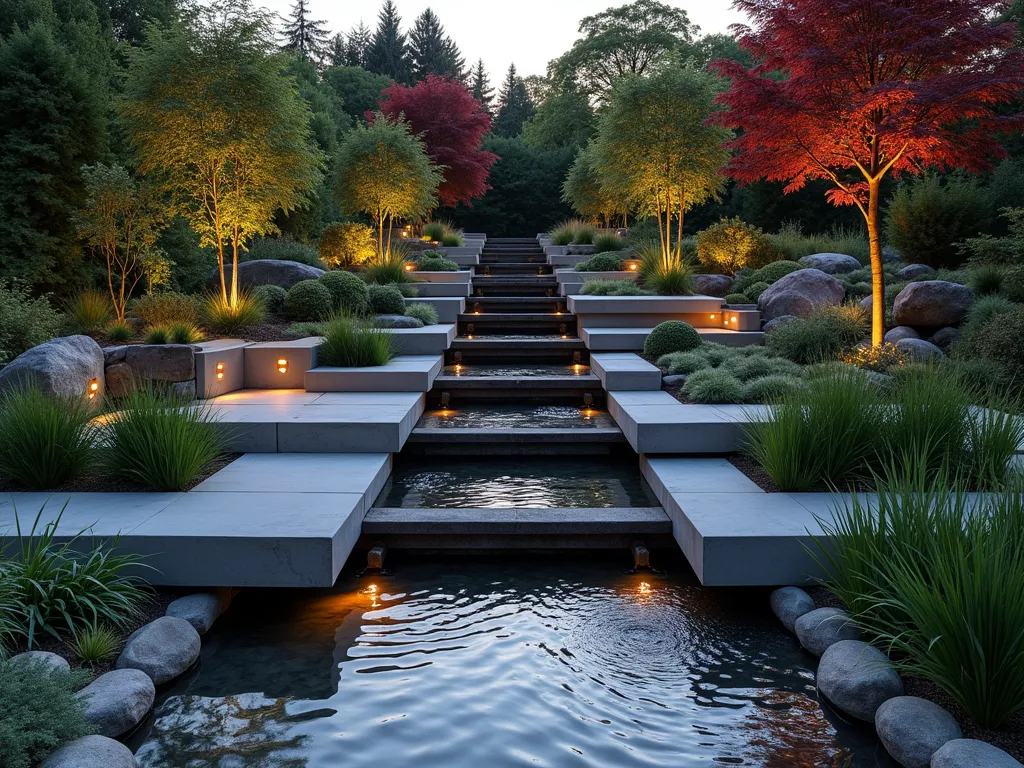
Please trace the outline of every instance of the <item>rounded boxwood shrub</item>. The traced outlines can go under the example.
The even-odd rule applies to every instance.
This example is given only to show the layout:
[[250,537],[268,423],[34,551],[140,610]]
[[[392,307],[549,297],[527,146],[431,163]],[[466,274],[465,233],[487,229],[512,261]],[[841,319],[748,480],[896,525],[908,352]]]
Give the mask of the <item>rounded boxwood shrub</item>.
[[724,369],[704,369],[690,375],[683,389],[684,394],[695,403],[708,404],[738,403],[742,401],[744,391],[744,387],[741,381]]
[[580,272],[596,272],[621,271],[623,267],[623,259],[620,253],[606,252],[608,253],[599,253],[587,260],[576,265],[574,269]]
[[695,328],[682,321],[668,321],[660,324],[654,328],[645,341],[643,350],[646,356],[653,358],[658,358],[674,352],[687,352],[697,349],[702,343],[701,337]]
[[256,287],[253,291],[253,297],[260,302],[261,302],[268,313],[276,314],[280,312],[282,308],[288,292],[280,286],[268,284]]
[[725,295],[724,299],[727,304],[747,304],[752,303],[748,296],[743,293],[733,293]]
[[766,282],[760,281],[755,283],[744,289],[743,293],[753,302],[756,302],[762,293],[771,286]]
[[284,302],[283,309],[286,316],[292,319],[300,321],[313,321],[325,319],[331,314],[333,307],[333,299],[330,291],[320,280],[305,280],[297,283],[288,291]]
[[329,291],[332,298],[333,308],[343,310],[351,314],[365,314],[369,308],[369,296],[366,283],[356,275],[346,271],[331,271],[321,276],[319,280]]
[[404,297],[400,289],[392,285],[369,285],[368,289],[369,301],[371,309],[375,314],[382,314],[405,315],[405,304]]

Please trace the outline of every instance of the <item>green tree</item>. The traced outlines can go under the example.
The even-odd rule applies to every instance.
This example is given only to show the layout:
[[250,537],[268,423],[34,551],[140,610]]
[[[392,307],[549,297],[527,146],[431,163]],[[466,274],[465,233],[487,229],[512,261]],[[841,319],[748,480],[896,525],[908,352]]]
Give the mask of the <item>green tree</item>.
[[493,117],[493,111],[492,106],[494,99],[494,92],[482,58],[479,58],[470,75],[470,90],[474,98],[480,103],[482,110]]
[[105,10],[110,28],[116,39],[137,46],[143,44],[148,24],[154,23],[165,27],[177,19],[179,2],[175,0],[107,0],[103,2],[97,2],[97,7],[101,9],[101,14]]
[[76,228],[81,239],[105,264],[108,288],[117,319],[124,321],[127,304],[144,273],[144,265],[154,256],[155,244],[166,219],[166,208],[156,191],[149,183],[136,181],[123,166],[97,164],[81,167],[87,193],[84,205],[75,217]]
[[[222,302],[233,308],[239,307],[237,266],[240,252],[252,237],[278,231],[272,219],[277,211],[289,212],[302,205],[321,180],[322,156],[312,142],[309,110],[283,71],[287,58],[269,53],[273,44],[270,17],[242,0],[218,0],[209,6],[197,8],[189,24],[180,24],[165,32],[155,29],[145,49],[134,53],[122,111],[130,140],[138,155],[140,172],[158,176],[193,229],[217,252]],[[226,246],[233,266],[230,290],[225,277]]]
[[18,278],[33,284],[67,289],[77,266],[78,249],[71,217],[85,197],[80,165],[98,161],[104,152],[105,125],[102,98],[91,86],[89,74],[79,64],[79,60],[57,41],[48,24],[36,21],[24,30],[16,29],[0,42],[0,266],[0,276]]
[[[657,216],[663,264],[668,265],[680,261],[685,213],[692,206],[718,196],[724,186],[725,179],[721,169],[730,157],[723,145],[732,132],[706,123],[713,111],[718,78],[689,66],[669,66],[649,77],[626,77],[616,83],[600,119],[597,146],[604,190],[615,198],[629,198],[644,214]],[[678,224],[675,236],[672,231],[673,219]]]
[[361,21],[358,25],[351,30],[345,39],[344,60],[337,60],[333,61],[334,66],[368,67],[369,53],[373,38],[371,30]]
[[629,209],[629,199],[624,193],[617,198],[608,192],[602,185],[601,162],[596,144],[590,143],[578,154],[565,179],[562,189],[562,200],[572,206],[573,210],[581,216],[591,219],[602,219],[610,226],[614,217],[619,216],[626,217]]
[[492,130],[495,135],[505,138],[513,138],[521,135],[524,123],[534,115],[534,106],[529,97],[524,80],[517,74],[515,65],[511,64],[499,94],[497,115]]
[[284,40],[284,49],[296,52],[308,60],[319,63],[325,60],[328,56],[330,39],[323,20],[311,19],[308,7],[308,0],[296,0],[291,12],[282,29]]
[[436,193],[444,177],[431,162],[420,138],[412,134],[409,125],[401,119],[391,121],[382,113],[377,113],[371,125],[359,125],[347,135],[339,148],[335,186],[336,199],[347,214],[363,212],[371,216],[377,228],[377,253],[382,259],[390,253],[392,228],[395,219],[424,216],[437,204]]
[[409,53],[406,35],[400,30],[401,20],[393,0],[386,0],[378,16],[378,25],[375,31],[367,53],[367,69],[402,84],[408,84],[410,77]]
[[628,75],[646,75],[672,59],[673,52],[687,50],[692,44],[699,29],[690,22],[685,11],[654,0],[637,0],[630,4],[610,9],[582,20],[579,29],[582,39],[576,41],[568,52],[548,65],[551,78],[564,86],[574,85],[592,97],[603,101],[617,80]]
[[465,61],[453,40],[447,36],[439,18],[431,9],[427,8],[416,20],[409,36],[409,47],[412,77],[417,81],[424,79],[428,75],[450,76],[460,80],[464,77]]
[[329,67],[325,72],[323,78],[324,83],[331,88],[341,101],[343,111],[355,121],[365,122],[366,113],[377,109],[382,91],[390,86],[391,82],[390,78],[376,74],[355,66]]
[[586,96],[577,90],[549,91],[547,98],[541,102],[534,116],[523,125],[523,139],[528,145],[541,149],[545,148],[569,146],[584,147],[593,135],[596,127],[594,112]]

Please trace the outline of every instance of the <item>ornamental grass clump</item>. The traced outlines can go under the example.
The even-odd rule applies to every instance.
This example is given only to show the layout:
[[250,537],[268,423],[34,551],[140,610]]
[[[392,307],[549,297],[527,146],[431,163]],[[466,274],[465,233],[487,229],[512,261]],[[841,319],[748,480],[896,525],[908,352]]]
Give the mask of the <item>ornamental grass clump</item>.
[[614,234],[602,234],[594,237],[593,242],[597,254],[607,252],[617,252],[623,250],[625,244],[622,238]]
[[97,433],[91,419],[95,414],[89,400],[84,397],[57,397],[44,394],[36,388],[24,387],[5,392],[0,397],[0,473],[26,489],[53,489],[76,478],[93,465],[96,455],[95,444]]
[[419,320],[426,326],[438,324],[439,320],[437,311],[432,305],[424,303],[417,303],[406,306],[405,311],[405,315]]
[[863,339],[868,329],[866,311],[858,305],[825,306],[814,311],[806,318],[785,323],[766,334],[765,345],[774,353],[804,365],[837,359]]
[[141,485],[153,491],[181,491],[188,487],[226,452],[226,434],[209,407],[147,385],[139,387],[119,403],[119,409],[109,415],[103,436],[103,463],[110,474]]
[[323,332],[324,340],[318,348],[318,360],[321,365],[328,367],[361,367],[384,366],[397,355],[397,346],[394,334],[386,329],[375,329],[349,316],[337,315],[326,324]]
[[114,310],[109,295],[104,292],[96,290],[87,290],[79,293],[69,300],[65,308],[69,324],[74,332],[89,334],[96,333],[104,329],[113,318]]
[[695,372],[689,376],[683,388],[683,392],[692,402],[700,404],[712,404],[739,403],[743,398],[744,386],[740,380],[727,371],[721,368],[707,368]]
[[250,293],[240,291],[233,305],[219,294],[210,295],[203,308],[203,320],[206,327],[216,333],[225,334],[233,334],[243,330],[260,324],[266,319],[267,309],[263,302]]
[[75,632],[71,646],[75,655],[83,664],[92,666],[112,658],[119,649],[120,641],[117,634],[106,626],[97,625],[90,627],[86,627]]

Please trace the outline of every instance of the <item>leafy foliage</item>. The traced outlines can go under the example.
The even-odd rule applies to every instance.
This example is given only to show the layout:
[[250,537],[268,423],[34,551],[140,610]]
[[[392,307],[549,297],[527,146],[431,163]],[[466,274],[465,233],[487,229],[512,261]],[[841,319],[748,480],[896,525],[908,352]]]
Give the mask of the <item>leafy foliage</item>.
[[819,308],[807,318],[791,321],[775,328],[767,334],[765,343],[769,349],[781,356],[801,364],[810,364],[836,359],[862,339],[866,329],[865,311],[857,305],[837,306]]
[[282,311],[287,292],[285,289],[276,285],[262,285],[256,287],[252,292],[253,298],[261,302],[268,314],[277,314]]
[[56,336],[61,324],[61,317],[51,306],[46,297],[33,298],[25,285],[16,282],[6,283],[0,279],[0,366],[4,365],[27,350]]
[[719,368],[706,368],[695,372],[689,376],[682,390],[691,401],[700,404],[710,404],[733,403],[742,401],[744,393],[743,384],[734,376],[726,370]]
[[524,123],[522,132],[524,142],[529,146],[540,149],[563,147],[585,147],[596,131],[596,124],[594,112],[586,95],[578,91],[571,90],[554,90],[539,104],[534,115]]
[[143,295],[136,299],[130,307],[130,314],[142,321],[145,325],[158,326],[165,326],[177,323],[197,323],[200,315],[200,303],[196,296],[170,292]]
[[535,114],[535,106],[528,92],[523,78],[519,76],[514,64],[511,64],[504,80],[498,96],[497,111],[493,126],[493,132],[496,136],[504,138],[515,138],[522,135],[524,124]]
[[621,271],[623,268],[623,259],[620,253],[598,253],[584,261],[575,265],[574,270],[581,272],[598,272]]
[[738,218],[725,219],[697,234],[696,242],[697,254],[702,266],[710,271],[732,274],[743,268],[759,269],[773,262],[784,260],[784,254],[774,244],[771,239],[757,228],[747,225]]
[[326,265],[321,260],[317,250],[311,246],[291,239],[279,238],[258,237],[249,245],[244,253],[238,258],[242,262],[257,260],[273,260],[292,261],[323,269]]
[[405,307],[404,296],[398,288],[392,285],[369,285],[368,290],[368,295],[371,310],[376,314],[383,314],[400,315],[405,314]]
[[431,9],[427,8],[415,21],[409,36],[409,53],[412,77],[416,80],[421,81],[432,76],[438,76],[460,80],[464,77],[465,61],[454,41],[447,35],[438,17]]
[[321,261],[331,269],[339,270],[364,265],[372,259],[377,251],[373,230],[368,226],[357,223],[348,222],[329,225],[321,234],[319,245],[319,256]]
[[333,312],[334,298],[330,289],[322,282],[318,280],[304,280],[295,284],[288,290],[283,307],[284,314],[291,319],[301,321],[311,321],[324,320]]
[[689,324],[679,321],[667,321],[656,326],[646,338],[643,351],[645,356],[652,358],[659,358],[670,353],[691,351],[698,348],[702,343],[699,333]]
[[366,283],[357,276],[351,273],[343,271],[332,271],[321,276],[319,280],[331,293],[333,311],[340,310],[353,315],[364,314],[369,308],[369,295]]
[[603,217],[607,223],[615,216],[620,215],[624,216],[630,207],[628,192],[609,190],[602,183],[602,169],[597,144],[591,141],[583,150],[578,153],[565,179],[562,189],[562,199],[571,206],[581,216],[592,218]]

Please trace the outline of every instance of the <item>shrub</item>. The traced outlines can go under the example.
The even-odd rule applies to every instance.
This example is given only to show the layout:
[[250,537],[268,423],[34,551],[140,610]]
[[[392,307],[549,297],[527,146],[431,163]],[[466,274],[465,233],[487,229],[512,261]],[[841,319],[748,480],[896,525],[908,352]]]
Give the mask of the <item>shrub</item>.
[[200,300],[196,297],[178,293],[167,292],[144,295],[139,297],[130,305],[129,313],[143,322],[146,326],[168,326],[175,323],[183,323],[198,324],[200,317]]
[[976,296],[983,296],[999,294],[1002,290],[1007,277],[999,266],[982,264],[970,269],[967,283]]
[[418,303],[405,306],[405,315],[420,320],[426,326],[438,324],[438,315],[436,310],[432,305],[424,303]]
[[167,330],[169,343],[174,344],[191,344],[196,343],[202,340],[203,336],[200,330],[196,327],[191,325],[179,323],[171,326]]
[[190,485],[215,461],[224,454],[226,442],[224,430],[217,424],[213,413],[208,407],[157,390],[151,386],[142,386],[122,401],[119,410],[111,415],[104,434],[103,456],[105,465],[111,474],[140,484],[154,491],[180,491]]
[[944,180],[934,173],[913,181],[901,184],[887,206],[886,224],[888,241],[911,263],[921,263],[937,268],[944,267],[957,268],[964,262],[964,256],[957,244],[987,228],[990,219],[988,194],[973,180],[951,176]]
[[409,263],[404,255],[396,251],[381,260],[375,262],[368,266],[364,276],[368,283],[382,285],[412,283],[413,279],[409,274]]
[[441,242],[446,234],[450,231],[450,225],[441,221],[436,221],[425,224],[422,230],[422,235],[423,239],[437,242]]
[[609,253],[597,253],[587,260],[574,266],[575,271],[587,272],[621,271],[623,268],[623,259],[620,253]]
[[92,334],[104,329],[111,320],[113,315],[113,307],[109,296],[104,292],[97,290],[87,290],[77,294],[68,301],[65,309],[69,324],[75,332],[80,333]]
[[240,254],[240,261],[267,260],[273,260],[292,261],[319,268],[325,268],[325,264],[319,257],[317,250],[311,246],[292,240],[287,239],[262,237],[254,240],[245,251]]
[[589,225],[582,225],[577,228],[573,234],[571,245],[592,245],[596,234],[595,228]]
[[90,732],[85,719],[86,702],[73,696],[74,692],[88,682],[89,675],[81,671],[71,672],[54,670],[42,663],[29,664],[0,661],[0,749],[6,768],[31,768],[40,764],[63,744],[81,737]]
[[107,326],[106,333],[110,340],[116,343],[125,343],[131,340],[135,335],[135,329],[131,324],[125,321],[114,321]]
[[429,256],[425,255],[416,262],[417,270],[431,272],[454,272],[459,270],[459,265],[455,262],[441,255],[437,256]]
[[689,399],[696,403],[705,404],[739,403],[743,397],[743,384],[735,377],[726,370],[709,368],[697,371],[689,376],[682,390]]
[[787,359],[762,355],[752,356],[742,356],[738,355],[726,361],[722,365],[743,382],[748,382],[754,379],[776,374],[797,377],[801,377],[803,370],[801,366]]
[[676,352],[658,357],[656,365],[670,375],[688,375],[700,370],[709,368],[712,366],[698,350],[693,352]]
[[14,282],[6,283],[0,279],[0,368],[29,349],[51,339],[58,334],[61,324],[61,316],[51,306],[47,298],[33,298],[26,287]]
[[342,270],[364,265],[375,257],[377,247],[373,230],[368,226],[357,223],[336,223],[326,227],[321,235],[319,245],[319,259],[331,270]]
[[320,276],[319,281],[329,290],[332,301],[332,306],[335,311],[339,310],[356,315],[366,314],[369,310],[369,293],[366,283],[356,275],[345,271],[332,271]]
[[841,360],[848,365],[866,370],[887,373],[892,369],[902,366],[907,362],[907,354],[894,344],[885,343],[880,346],[874,347],[866,345],[859,345],[841,356]]
[[32,489],[52,489],[77,477],[93,463],[93,442],[96,436],[95,427],[90,423],[94,414],[86,398],[62,398],[45,395],[35,388],[8,390],[0,398],[0,473],[14,480],[18,485]]
[[589,281],[585,282],[581,290],[581,294],[585,295],[606,296],[629,296],[652,295],[652,293],[643,289],[633,281],[629,280],[613,280],[611,281]]
[[144,343],[150,345],[164,345],[170,343],[170,334],[167,327],[159,326],[155,326],[146,330],[143,339]]
[[687,352],[697,349],[702,343],[701,338],[697,330],[685,322],[677,321],[668,321],[660,324],[652,330],[645,341],[643,351],[647,357],[656,359],[674,352]]
[[728,304],[748,304],[752,303],[750,298],[746,294],[740,293],[733,293],[725,296],[724,301]]
[[762,283],[773,284],[783,277],[797,271],[805,268],[797,262],[782,260],[765,266],[755,271],[752,276],[754,283]]
[[204,321],[207,327],[214,332],[224,334],[232,334],[237,333],[247,328],[258,325],[266,319],[267,310],[262,302],[247,292],[240,292],[234,307],[224,300],[219,293],[209,296],[203,310]]
[[373,313],[382,314],[403,315],[405,311],[405,303],[403,295],[397,287],[388,285],[370,285],[368,291],[370,307]]
[[285,289],[279,286],[270,284],[258,286],[251,292],[254,299],[260,301],[268,314],[276,314],[281,313],[287,293]]
[[774,374],[760,377],[749,381],[743,387],[743,402],[750,403],[774,403],[798,391],[806,385],[801,378],[787,374]]
[[624,242],[618,235],[610,234],[604,234],[594,237],[593,244],[598,254],[606,252],[616,252],[621,251],[625,247]]
[[71,645],[75,655],[82,663],[92,666],[111,658],[119,651],[120,641],[118,635],[107,627],[97,625],[76,631]]
[[322,365],[336,367],[358,367],[381,366],[386,364],[395,357],[397,349],[393,333],[387,330],[371,328],[346,315],[337,315],[327,322],[324,332],[324,341],[318,348],[318,359]]
[[1003,372],[1007,379],[1019,387],[1024,380],[1024,306],[1017,305],[1013,310],[997,313],[998,320],[989,321],[976,330],[970,332],[970,344],[958,343],[958,352],[970,358],[986,360],[999,367]]
[[808,364],[836,359],[862,339],[866,331],[865,311],[857,305],[823,307],[815,311],[806,319],[789,322],[770,331],[766,336],[766,346],[774,353],[800,364]]
[[333,299],[331,292],[325,284],[318,280],[306,280],[295,283],[287,293],[283,307],[285,315],[292,319],[302,321],[314,321],[327,318],[332,313]]
[[975,300],[968,312],[965,319],[964,326],[964,331],[976,330],[986,325],[999,315],[1011,312],[1022,306],[1001,296],[984,296]]
[[752,301],[756,303],[762,293],[770,287],[769,283],[761,281],[762,282],[756,282],[745,289],[743,293]]
[[785,256],[760,229],[746,224],[737,218],[722,220],[699,233],[696,238],[697,256],[702,266],[709,271],[732,274],[743,268],[759,268],[781,259]]
[[719,344],[708,342],[702,344],[699,348],[699,352],[708,362],[712,366],[717,367],[722,365],[741,354],[740,350],[732,348]]

